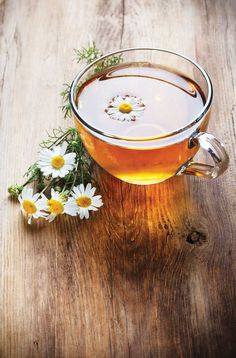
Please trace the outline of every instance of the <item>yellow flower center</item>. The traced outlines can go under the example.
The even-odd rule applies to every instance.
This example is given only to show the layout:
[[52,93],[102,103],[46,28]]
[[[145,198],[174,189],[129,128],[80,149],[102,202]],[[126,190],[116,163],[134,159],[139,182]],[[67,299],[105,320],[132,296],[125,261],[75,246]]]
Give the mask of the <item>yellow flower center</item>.
[[50,212],[57,215],[63,213],[64,209],[64,205],[59,201],[54,199],[50,199],[49,201],[48,199],[47,205],[48,203],[48,208],[49,212]]
[[119,111],[123,113],[129,113],[131,112],[133,108],[132,107],[129,103],[121,103],[119,106]]
[[29,214],[34,214],[37,210],[36,205],[34,204],[35,203],[29,200],[24,200],[22,204],[24,210]]
[[51,165],[56,169],[59,169],[64,166],[65,162],[64,158],[62,156],[58,155],[56,156],[54,156],[51,161]]
[[77,205],[81,207],[85,208],[90,206],[92,202],[91,198],[90,198],[86,196],[81,196],[82,197],[78,197],[76,200]]

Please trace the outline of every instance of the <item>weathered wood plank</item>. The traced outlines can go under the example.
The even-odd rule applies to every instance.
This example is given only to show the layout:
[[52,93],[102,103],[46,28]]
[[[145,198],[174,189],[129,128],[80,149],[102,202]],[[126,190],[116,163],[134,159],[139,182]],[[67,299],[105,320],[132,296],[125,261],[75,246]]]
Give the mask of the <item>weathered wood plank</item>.
[[[1,49],[0,66],[1,75],[0,120],[1,225],[0,256],[1,263],[0,310],[0,357],[8,357],[196,357],[230,357],[236,354],[235,333],[235,275],[236,271],[235,224],[236,196],[235,189],[235,121],[236,3],[232,0],[171,1],[131,0],[107,2],[102,0],[86,1],[44,0],[39,2],[1,1],[0,16]],[[96,172],[105,206],[88,221],[62,218],[52,224],[38,223],[31,227],[23,222],[17,206],[5,197],[8,184],[19,180],[25,169],[36,157],[38,143],[44,136],[44,130],[63,124],[59,94],[63,82],[73,79],[78,67],[72,60],[72,49],[86,44],[89,34],[106,51],[121,47],[146,45],[170,48],[194,58],[207,69],[213,80],[215,95],[209,130],[224,142],[231,158],[230,168],[224,176],[213,181],[196,178],[174,178],[161,184],[147,187],[134,186],[118,181],[96,167]]]

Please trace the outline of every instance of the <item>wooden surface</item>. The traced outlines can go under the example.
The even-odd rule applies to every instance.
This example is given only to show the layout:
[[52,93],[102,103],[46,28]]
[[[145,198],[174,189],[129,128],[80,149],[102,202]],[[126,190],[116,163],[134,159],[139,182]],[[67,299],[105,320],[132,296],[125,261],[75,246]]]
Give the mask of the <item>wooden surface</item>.
[[[2,0],[0,6],[1,36],[0,69],[1,73],[0,122],[1,231],[0,252],[1,267],[0,300],[0,357],[67,357],[135,357],[185,358],[194,357],[232,357],[236,355],[235,275],[236,271],[235,224],[236,195],[235,190],[235,125],[236,107],[235,94],[236,72],[236,2],[232,0],[170,0],[126,0],[120,1],[90,0],[40,0]],[[45,135],[45,131],[59,125],[65,126],[59,106],[62,83],[72,80],[79,68],[73,60],[73,49],[87,44],[89,34],[104,51],[128,46],[149,45],[173,49],[195,59],[207,69],[213,80],[215,94],[209,130],[224,142],[231,159],[230,168],[224,176],[212,181],[191,177],[174,178],[161,184],[146,187],[126,185],[96,167],[105,206],[88,221],[62,218],[51,224],[37,223],[30,227],[22,219],[18,205],[8,200],[6,191],[9,184],[20,181],[25,170],[37,157],[38,143]]]

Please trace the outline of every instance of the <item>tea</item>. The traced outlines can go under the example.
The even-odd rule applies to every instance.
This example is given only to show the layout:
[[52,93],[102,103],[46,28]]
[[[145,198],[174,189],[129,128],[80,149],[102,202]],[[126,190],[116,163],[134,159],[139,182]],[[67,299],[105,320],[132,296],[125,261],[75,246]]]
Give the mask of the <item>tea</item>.
[[[90,126],[101,132],[109,134],[110,138],[106,136],[106,141],[100,139],[91,134],[81,123],[77,122],[78,128],[85,145],[90,154],[102,167],[115,176],[125,181],[138,184],[147,184],[160,182],[174,175],[182,165],[192,158],[197,151],[197,147],[190,149],[188,145],[188,138],[177,143],[171,142],[165,147],[147,147],[146,138],[154,137],[177,131],[192,122],[202,110],[205,100],[202,90],[194,81],[175,70],[166,67],[153,65],[149,63],[134,62],[117,66],[98,74],[81,86],[77,98],[77,106],[79,115]],[[127,141],[114,144],[112,137],[127,137]]]

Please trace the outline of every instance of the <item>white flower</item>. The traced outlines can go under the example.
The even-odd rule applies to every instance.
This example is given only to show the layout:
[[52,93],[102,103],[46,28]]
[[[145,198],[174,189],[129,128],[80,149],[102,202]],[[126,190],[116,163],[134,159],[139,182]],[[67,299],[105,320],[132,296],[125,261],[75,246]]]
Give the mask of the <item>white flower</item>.
[[41,218],[39,217],[45,218],[47,214],[43,212],[42,211],[42,210],[46,210],[47,206],[46,205],[46,198],[43,194],[41,199],[39,193],[37,193],[33,195],[33,189],[31,188],[24,188],[22,192],[18,197],[18,201],[19,200],[21,205],[21,209],[23,213],[27,214],[28,218],[28,224],[31,224],[32,218]]
[[73,170],[74,167],[76,154],[75,153],[71,153],[65,154],[68,145],[67,142],[63,142],[62,146],[54,146],[51,150],[46,148],[42,149],[39,154],[39,158],[38,165],[42,172],[45,176],[52,175],[53,178],[60,177],[64,177],[69,171]]
[[53,221],[56,217],[57,216],[64,213],[72,216],[76,216],[78,211],[76,205],[69,200],[67,202],[63,197],[63,193],[56,192],[52,187],[51,192],[51,197],[46,203],[47,208],[45,209],[51,214],[48,214],[46,218],[49,222]]
[[80,216],[80,219],[86,218],[87,220],[89,217],[89,210],[97,211],[98,209],[97,208],[101,207],[103,204],[101,197],[101,195],[98,195],[94,196],[94,195],[96,188],[92,188],[91,184],[89,183],[85,188],[83,184],[81,184],[78,186],[73,188],[72,194],[72,198],[70,198],[71,205],[75,205],[77,208],[77,212]]
[[139,118],[140,118],[145,108],[145,105],[139,97],[133,96],[125,95],[127,96],[117,96],[113,98],[112,99],[109,103],[108,107],[104,110],[112,119],[122,121],[134,121]]

